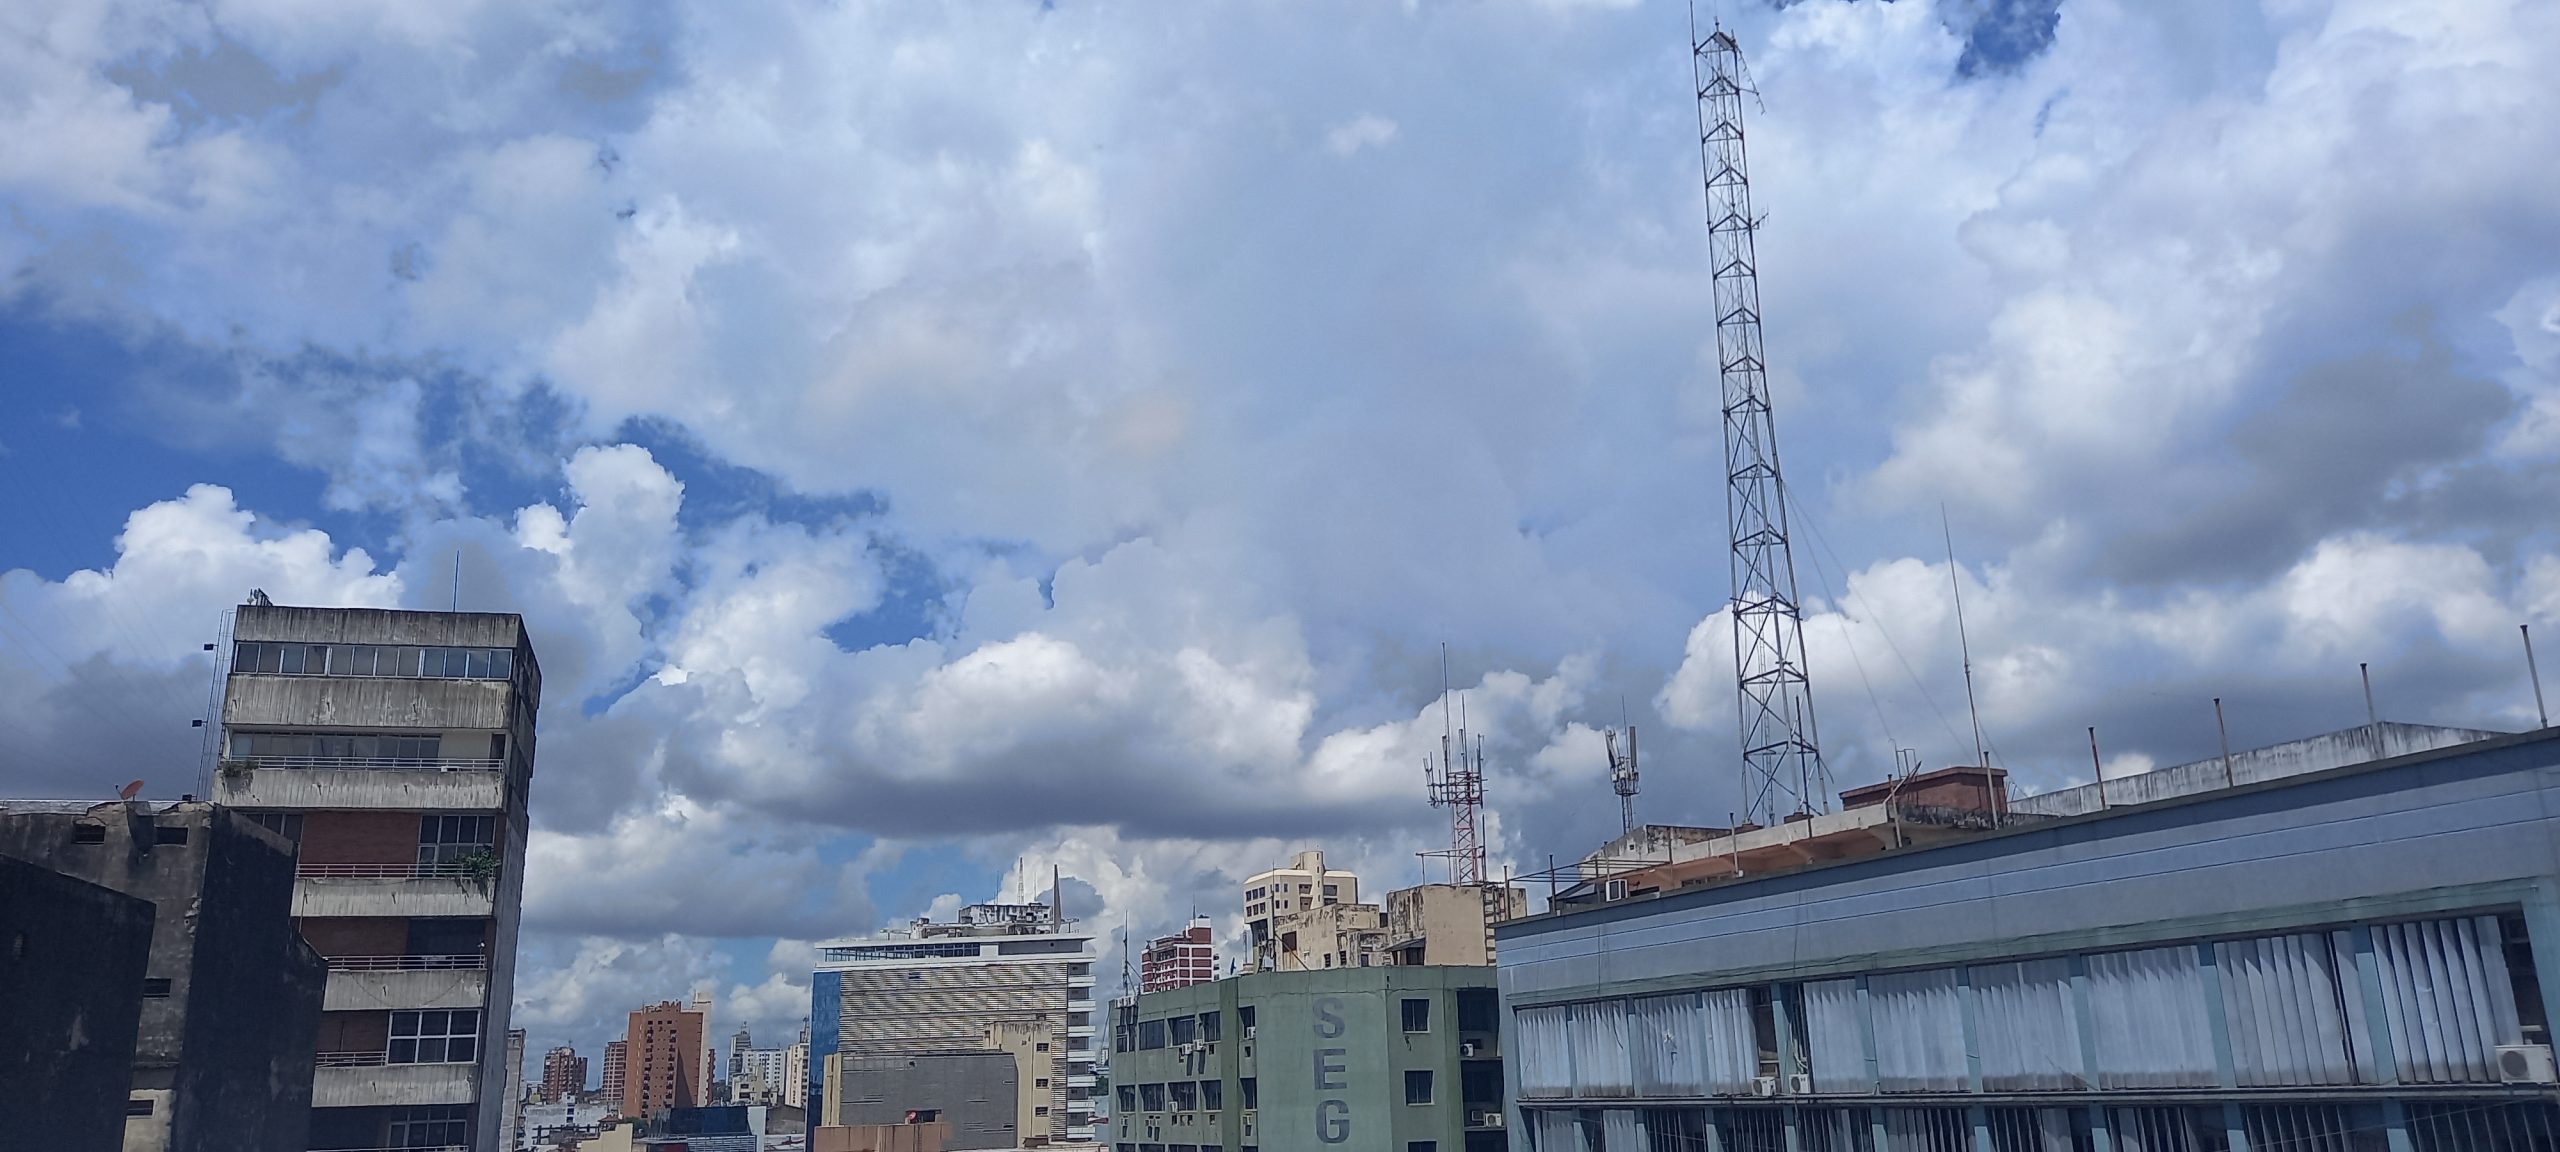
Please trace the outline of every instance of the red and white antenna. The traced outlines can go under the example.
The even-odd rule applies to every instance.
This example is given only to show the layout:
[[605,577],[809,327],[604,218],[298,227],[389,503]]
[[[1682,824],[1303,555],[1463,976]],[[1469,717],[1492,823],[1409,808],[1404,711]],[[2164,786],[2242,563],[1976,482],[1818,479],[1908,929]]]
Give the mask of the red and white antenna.
[[1451,725],[1447,647],[1443,644],[1444,689],[1443,694],[1444,734],[1438,763],[1425,759],[1426,784],[1431,805],[1451,809],[1452,844],[1447,852],[1421,853],[1425,857],[1445,857],[1450,861],[1451,883],[1461,885],[1482,885],[1486,871],[1480,812],[1485,797],[1481,735],[1476,737],[1472,749],[1463,722]]

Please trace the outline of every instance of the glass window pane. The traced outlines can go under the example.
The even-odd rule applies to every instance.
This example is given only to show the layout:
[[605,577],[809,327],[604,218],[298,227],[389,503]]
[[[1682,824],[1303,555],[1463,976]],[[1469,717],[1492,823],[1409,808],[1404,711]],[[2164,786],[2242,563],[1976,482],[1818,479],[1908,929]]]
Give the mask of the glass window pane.
[[413,1063],[417,1061],[417,1045],[413,1039],[392,1039],[388,1045],[387,1060],[391,1063]]
[[456,1036],[448,1042],[447,1058],[450,1062],[467,1063],[475,1059],[476,1037],[468,1036]]
[[281,674],[294,675],[303,673],[304,647],[300,645],[280,645],[279,651]]
[[469,674],[468,658],[470,650],[454,648],[447,649],[444,674],[446,678],[467,678]]
[[494,679],[510,679],[512,652],[504,649],[491,650],[491,667],[490,676]]
[[255,642],[237,642],[235,648],[232,671],[254,671],[258,662],[260,645]]
[[467,661],[468,677],[475,679],[488,679],[489,666],[488,653],[486,649],[473,649],[468,652]]

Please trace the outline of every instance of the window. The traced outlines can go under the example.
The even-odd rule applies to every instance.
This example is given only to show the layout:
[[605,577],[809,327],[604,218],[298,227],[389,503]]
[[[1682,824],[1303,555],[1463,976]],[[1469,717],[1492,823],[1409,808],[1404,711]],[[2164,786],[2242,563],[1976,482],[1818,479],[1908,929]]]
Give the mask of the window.
[[1404,1086],[1405,1102],[1410,1105],[1432,1104],[1433,1097],[1432,1072],[1428,1070],[1409,1070],[1404,1073]]
[[153,1099],[148,1097],[135,1097],[128,1099],[126,1113],[127,1117],[147,1117],[153,1115],[155,1111],[155,1103]]
[[246,641],[236,643],[232,671],[242,673],[354,677],[511,679],[513,652],[508,649],[430,647],[400,645],[320,644]]
[[1216,1041],[1222,1038],[1221,1016],[1218,1012],[1202,1013],[1198,1018],[1198,1027],[1200,1039],[1207,1041]]
[[175,825],[154,825],[154,844],[159,845],[186,845],[189,841],[189,828],[182,824]]
[[102,844],[105,840],[105,827],[100,824],[81,823],[74,826],[72,840],[73,844]]
[[1436,1152],[1436,1141],[1424,1140],[1417,1141],[1407,1141],[1406,1152]]
[[1193,1043],[1197,1038],[1197,1019],[1190,1016],[1171,1017],[1167,1022],[1170,1032],[1170,1041],[1176,1045],[1185,1045]]
[[1240,1026],[1248,1030],[1254,1029],[1256,1021],[1256,1008],[1251,1005],[1245,1005],[1238,1008]]
[[285,813],[264,812],[248,814],[250,819],[260,826],[277,833],[297,845],[302,835],[303,817],[301,813]]
[[1050,1051],[1050,1044],[1047,1042],[1039,1042],[1035,1044],[1035,1051],[1042,1052]]
[[1138,1045],[1139,1050],[1150,1050],[1161,1049],[1167,1046],[1165,1020],[1143,1020],[1137,1025]]
[[1035,1107],[1035,1115],[1040,1116],[1047,1116],[1050,1110],[1048,1106],[1043,1105]]
[[1132,1112],[1137,1110],[1137,1097],[1135,1085],[1124,1084],[1116,1086],[1116,1094],[1119,1110],[1123,1112]]
[[1253,1077],[1245,1077],[1240,1079],[1240,1092],[1242,1099],[1241,1106],[1246,1109],[1258,1109],[1258,1079]]
[[1402,1031],[1409,1033],[1426,1033],[1430,1031],[1431,1001],[1426,998],[1406,998],[1401,1000]]
[[1043,1077],[1035,1078],[1034,1086],[1038,1088],[1048,1088],[1050,1083],[1049,1078]]
[[1200,1099],[1197,1082],[1184,1081],[1172,1083],[1169,1087],[1174,1109],[1178,1111],[1197,1111],[1200,1105]]
[[437,766],[441,761],[441,736],[432,734],[408,735],[272,732],[234,732],[230,738],[229,758],[262,767],[388,767]]
[[1223,1082],[1219,1080],[1205,1080],[1198,1083],[1203,1107],[1208,1110],[1220,1110],[1223,1106]]
[[467,857],[490,850],[494,846],[495,817],[490,815],[444,814],[428,814],[421,817],[417,862],[421,865],[455,865]]
[[389,1146],[395,1149],[429,1149],[469,1145],[471,1138],[467,1105],[405,1106],[394,1111],[389,1130]]
[[1339,889],[1338,885],[1330,884],[1322,885],[1321,895],[1327,898],[1339,897]]
[[173,995],[172,979],[168,978],[145,978],[142,995],[146,998],[167,998]]
[[387,1062],[396,1064],[470,1063],[476,1059],[479,1012],[473,1009],[397,1011],[392,1013]]
[[1167,1092],[1166,1085],[1161,1083],[1139,1085],[1142,1111],[1164,1111],[1166,1106]]

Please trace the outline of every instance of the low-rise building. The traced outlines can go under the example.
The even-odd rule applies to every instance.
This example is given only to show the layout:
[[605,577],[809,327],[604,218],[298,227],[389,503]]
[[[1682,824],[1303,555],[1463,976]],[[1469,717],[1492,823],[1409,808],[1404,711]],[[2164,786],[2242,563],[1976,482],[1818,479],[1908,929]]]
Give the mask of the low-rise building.
[[[327,973],[320,957],[294,930],[295,863],[290,842],[238,813],[204,802],[49,803],[0,801],[0,854],[150,902],[154,908],[148,960],[139,983],[140,1013],[131,1042],[130,1082],[124,1125],[127,1148],[225,1152],[299,1152],[308,1147],[314,1046]],[[13,1015],[26,1007],[15,1001],[0,1011]],[[122,1045],[121,1037],[101,1036],[100,1043]]]
[[1418,1152],[1485,1152],[1503,1147],[1503,1078],[1494,970],[1483,966],[1377,966],[1253,973],[1133,998],[1115,1006],[1111,1062],[1114,1098],[1106,1139],[1115,1152],[1174,1148],[1314,1152],[1342,1148]]
[[2513,736],[2382,724],[2013,801],[1998,774],[1965,768],[1850,792],[1844,810],[1677,848],[1669,864],[1603,879],[1553,911],[1497,928],[1515,1148],[1540,1152],[1667,1148],[2008,1152],[2017,1150],[2412,1152],[2553,1147],[2560,1120],[2545,989],[2560,987],[2560,729]]
[[69,1152],[115,1152],[123,1146],[128,1098],[137,1076],[133,1058],[152,939],[153,903],[32,863],[0,855],[0,940],[0,1004],[8,1005],[5,1024],[0,1024],[0,1116],[7,1116],[12,1139],[28,1147]]

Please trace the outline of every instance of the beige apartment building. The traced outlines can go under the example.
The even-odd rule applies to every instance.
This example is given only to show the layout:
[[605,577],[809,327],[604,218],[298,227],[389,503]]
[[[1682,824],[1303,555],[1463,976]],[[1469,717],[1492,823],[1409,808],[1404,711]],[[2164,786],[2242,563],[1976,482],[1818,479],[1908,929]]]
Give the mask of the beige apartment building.
[[1320,949],[1313,940],[1320,934],[1329,940],[1342,931],[1359,931],[1364,918],[1357,914],[1324,913],[1321,932],[1312,921],[1321,908],[1359,904],[1359,876],[1349,871],[1326,868],[1322,850],[1296,852],[1288,865],[1253,875],[1244,882],[1241,896],[1256,970],[1292,969],[1329,966],[1294,958],[1303,955],[1322,955],[1347,949],[1329,943]]

